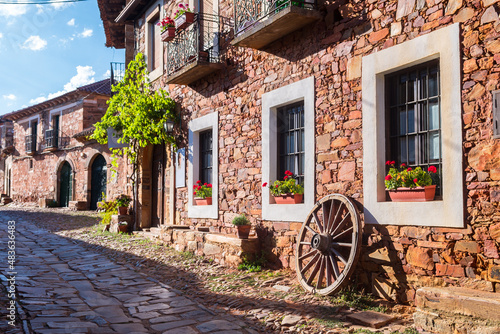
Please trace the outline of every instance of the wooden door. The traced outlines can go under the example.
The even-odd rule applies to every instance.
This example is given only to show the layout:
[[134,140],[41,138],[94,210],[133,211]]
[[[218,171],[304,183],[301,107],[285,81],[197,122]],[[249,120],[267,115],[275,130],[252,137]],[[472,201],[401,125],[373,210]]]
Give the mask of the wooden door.
[[60,196],[59,201],[59,205],[62,207],[67,207],[69,203],[72,199],[72,190],[73,176],[72,169],[69,163],[66,161],[61,168],[59,184],[59,192]]
[[97,203],[103,200],[103,194],[106,194],[107,174],[107,166],[105,158],[99,154],[94,160],[92,164],[91,173],[91,189],[90,210],[97,210]]
[[152,188],[152,205],[151,226],[156,227],[163,223],[164,217],[164,191],[163,187],[165,179],[165,147],[164,143],[159,145],[154,145],[153,151],[152,168]]

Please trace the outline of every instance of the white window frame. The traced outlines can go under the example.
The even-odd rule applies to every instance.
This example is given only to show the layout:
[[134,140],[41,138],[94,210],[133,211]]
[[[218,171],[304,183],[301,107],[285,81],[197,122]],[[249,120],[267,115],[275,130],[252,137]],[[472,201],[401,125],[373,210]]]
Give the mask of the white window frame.
[[[145,60],[149,71],[150,68],[149,57],[152,51],[151,49],[153,45],[151,40],[152,38],[154,42],[154,36],[152,36],[150,31],[152,23],[151,22],[156,15],[159,15],[160,21],[163,17],[163,1],[159,0],[152,5],[146,12],[145,29]],[[154,70],[149,72],[149,77],[152,82],[159,78],[163,74],[164,64],[164,46],[160,39],[159,52],[160,62],[160,66]]]
[[[188,218],[203,218],[218,219],[218,191],[219,187],[218,182],[218,111],[190,121],[188,125],[189,133],[188,166]],[[212,205],[200,206],[194,205],[193,187],[195,183],[199,178],[199,156],[200,152],[199,141],[199,132],[212,129]]]
[[[462,155],[462,128],[460,28],[458,23],[364,57],[362,61],[363,125],[363,182],[365,223],[387,225],[437,226],[462,228],[464,224],[464,213]],[[386,174],[386,158],[385,145],[386,141],[385,124],[386,111],[385,104],[385,76],[390,73],[434,59],[439,59],[441,96],[442,171],[443,199],[426,202],[397,202],[386,201],[384,178]]]
[[263,188],[262,197],[262,219],[272,221],[282,221],[303,222],[314,205],[315,193],[315,140],[314,136],[315,130],[315,80],[313,76],[283,87],[277,89],[262,95],[262,182],[270,183],[283,176],[277,175],[278,152],[275,139],[277,134],[277,109],[285,105],[301,101],[304,103],[304,117],[305,121],[304,128],[305,143],[304,190],[304,202],[299,204],[275,204],[268,188]]

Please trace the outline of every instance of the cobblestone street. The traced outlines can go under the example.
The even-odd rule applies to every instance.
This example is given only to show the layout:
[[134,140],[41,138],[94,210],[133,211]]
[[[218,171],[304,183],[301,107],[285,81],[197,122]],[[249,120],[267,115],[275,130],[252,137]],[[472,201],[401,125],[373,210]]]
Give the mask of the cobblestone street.
[[[5,323],[5,311],[8,299],[0,299],[2,310],[0,333],[216,333],[344,333],[364,330],[346,320],[346,316],[354,312],[356,308],[333,305],[323,298],[309,295],[290,287],[294,279],[272,274],[262,282],[257,273],[236,272],[229,275],[225,268],[201,259],[175,262],[173,257],[151,260],[156,256],[162,256],[172,250],[135,237],[122,236],[123,240],[94,234],[97,229],[93,226],[97,221],[95,213],[80,214],[58,209],[15,208],[1,207],[0,236],[2,244],[7,244],[8,236],[7,221],[15,221],[16,250],[16,285],[19,305],[18,324],[13,328]],[[406,309],[395,306],[391,311],[397,313],[391,325],[378,329],[382,333],[401,333],[412,327]],[[3,286],[7,286],[7,249],[3,246],[0,253]]]

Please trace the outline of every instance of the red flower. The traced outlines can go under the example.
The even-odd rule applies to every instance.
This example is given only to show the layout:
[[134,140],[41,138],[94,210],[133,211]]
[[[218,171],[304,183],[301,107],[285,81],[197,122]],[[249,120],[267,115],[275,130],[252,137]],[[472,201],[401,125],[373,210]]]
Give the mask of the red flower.
[[385,178],[386,181],[390,181],[392,178],[392,176],[391,175],[387,175]]
[[276,188],[280,187],[278,186],[280,185],[276,185]]
[[198,185],[197,190],[201,190],[202,188],[203,187],[199,186]]
[[386,161],[386,165],[390,165],[393,163],[390,161]]
[[431,166],[428,168],[428,172],[435,173],[437,172],[437,168],[435,166]]
[[266,187],[268,183],[266,182],[262,184],[262,187]]
[[195,195],[196,195],[196,191],[192,193],[194,194]]
[[391,161],[391,165],[394,165],[395,163],[395,161]]
[[208,189],[209,188],[212,188],[212,184],[207,184]]
[[417,183],[418,181],[418,179],[416,177],[413,181],[415,182],[413,183]]
[[201,184],[201,181],[199,180],[195,183],[200,184]]
[[285,181],[288,177],[288,175],[287,175],[284,177]]
[[407,170],[408,172],[412,170],[412,168],[408,168]]
[[204,183],[204,186],[207,186],[207,183]]
[[285,174],[289,176],[292,176],[294,174],[288,170],[284,172],[286,173]]
[[197,187],[199,186],[195,185],[194,184],[193,189],[197,189]]
[[406,165],[407,164],[403,163],[402,162],[401,167],[406,167]]

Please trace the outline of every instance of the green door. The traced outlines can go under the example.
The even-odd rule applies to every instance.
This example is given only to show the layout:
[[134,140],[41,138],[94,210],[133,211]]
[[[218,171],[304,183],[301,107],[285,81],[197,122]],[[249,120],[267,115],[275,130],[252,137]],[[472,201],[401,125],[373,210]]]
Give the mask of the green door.
[[72,191],[73,175],[72,170],[70,164],[66,161],[61,168],[59,184],[60,189],[59,190],[60,197],[59,204],[62,207],[67,207],[69,203],[72,199]]
[[98,155],[94,160],[91,171],[91,189],[90,210],[97,210],[97,202],[101,201],[103,200],[102,195],[103,193],[106,194],[107,172],[107,167],[105,158],[101,155]]

